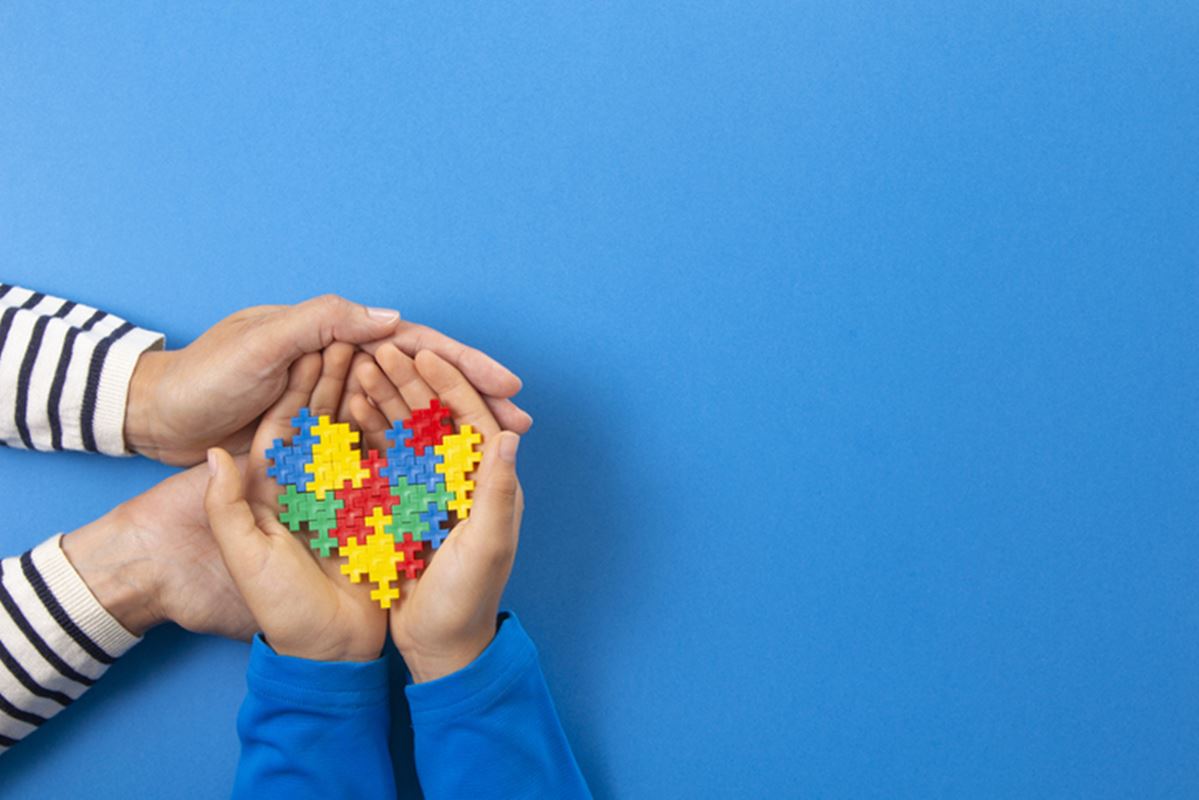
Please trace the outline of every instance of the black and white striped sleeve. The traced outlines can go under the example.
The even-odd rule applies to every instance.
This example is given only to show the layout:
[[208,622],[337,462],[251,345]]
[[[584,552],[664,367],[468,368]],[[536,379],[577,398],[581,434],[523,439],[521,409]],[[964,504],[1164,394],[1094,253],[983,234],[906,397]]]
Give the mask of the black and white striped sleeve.
[[0,444],[36,450],[84,450],[114,455],[128,455],[124,440],[124,416],[130,380],[139,357],[147,350],[163,347],[163,334],[143,329],[116,316],[91,307],[0,282]]
[[12,746],[82,695],[117,659],[141,639],[122,627],[99,603],[61,549],[61,535],[57,535],[20,556],[7,558],[0,562],[0,754]]

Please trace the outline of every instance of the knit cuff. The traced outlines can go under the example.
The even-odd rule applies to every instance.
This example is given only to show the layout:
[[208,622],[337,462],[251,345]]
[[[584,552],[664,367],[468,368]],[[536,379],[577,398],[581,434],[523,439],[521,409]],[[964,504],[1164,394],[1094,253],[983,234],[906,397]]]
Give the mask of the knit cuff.
[[140,328],[135,328],[126,335],[115,341],[106,358],[98,389],[94,422],[95,439],[98,451],[107,455],[120,456],[132,455],[125,444],[124,426],[129,388],[133,373],[140,356],[147,351],[162,349],[165,343],[164,334]]
[[70,562],[61,547],[62,534],[57,534],[31,550],[31,557],[46,586],[70,619],[88,638],[114,659],[123,654],[142,639],[124,628],[99,602]]

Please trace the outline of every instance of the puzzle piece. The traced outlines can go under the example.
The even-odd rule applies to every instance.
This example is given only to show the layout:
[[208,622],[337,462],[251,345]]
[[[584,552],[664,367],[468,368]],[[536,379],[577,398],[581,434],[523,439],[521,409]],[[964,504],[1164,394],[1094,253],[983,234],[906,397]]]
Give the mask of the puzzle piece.
[[391,488],[391,492],[398,500],[398,504],[393,509],[393,524],[389,531],[398,537],[405,534],[411,534],[418,542],[429,529],[427,514],[431,503],[435,506],[440,501],[444,507],[444,490],[439,493],[430,493],[423,483],[410,483],[404,478],[400,478],[399,483]]
[[418,455],[409,447],[402,442],[411,438],[411,432],[403,426],[397,425],[387,432],[387,438],[397,444],[387,450],[388,466],[381,469],[381,473],[389,478],[394,486],[400,478],[406,478],[409,483],[425,483],[431,492],[440,478],[435,468],[442,462],[442,457],[427,448],[423,455]]
[[361,488],[362,480],[370,476],[370,470],[362,467],[360,451],[356,448],[360,435],[344,423],[331,423],[326,415],[322,415],[317,423],[311,426],[312,435],[317,436],[320,440],[312,446],[312,460],[305,465],[305,470],[313,476],[309,490],[314,492],[322,500],[326,492],[339,490],[348,482],[352,488]]
[[371,599],[378,601],[383,609],[390,608],[391,601],[399,598],[399,590],[391,584],[398,580],[397,564],[403,562],[406,553],[397,550],[393,536],[383,533],[376,533],[367,537],[364,543],[353,543],[341,548],[338,553],[348,559],[341,567],[341,572],[349,577],[352,583],[360,583],[364,577],[377,586],[371,593]]
[[434,549],[438,549],[451,530],[449,511],[433,508],[422,518],[429,523],[430,533],[429,541]]
[[397,563],[397,568],[402,568],[407,579],[414,579],[418,577],[425,567],[425,562],[418,557],[423,549],[423,542],[407,534],[400,537],[396,537],[394,546],[397,552],[401,554],[401,558]]
[[292,445],[285,445],[282,439],[275,439],[272,447],[266,451],[266,455],[272,463],[268,466],[267,475],[275,478],[282,485],[294,484],[300,492],[308,491],[309,477],[304,469],[310,458],[310,453],[305,451],[304,446]]
[[482,454],[477,447],[482,441],[482,436],[469,425],[464,425],[457,434],[451,434],[444,437],[442,443],[434,448],[435,453],[442,456],[444,462],[436,467],[436,471],[444,476],[447,490],[454,494],[454,498],[447,505],[450,510],[455,512],[460,520],[468,518],[472,503],[470,496],[475,487],[474,482],[466,478],[482,460]]
[[409,437],[403,441],[404,445],[412,450],[416,456],[423,456],[427,448],[439,445],[445,436],[452,434],[452,418],[449,408],[442,405],[435,397],[427,408],[414,410],[412,416],[403,422],[403,426],[411,432]]

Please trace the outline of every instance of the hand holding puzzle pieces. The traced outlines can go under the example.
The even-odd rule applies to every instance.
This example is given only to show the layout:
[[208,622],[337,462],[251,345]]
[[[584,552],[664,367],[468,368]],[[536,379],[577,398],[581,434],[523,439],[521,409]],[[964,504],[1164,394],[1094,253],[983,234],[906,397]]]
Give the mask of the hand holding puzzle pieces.
[[370,594],[386,610],[399,596],[398,582],[401,573],[410,580],[419,576],[426,564],[420,557],[426,542],[436,550],[450,533],[450,511],[459,521],[469,517],[474,481],[468,478],[483,457],[478,447],[483,437],[466,424],[455,434],[450,409],[434,398],[428,408],[415,410],[410,419],[395,423],[386,436],[392,443],[383,459],[372,449],[364,459],[358,446],[360,434],[345,423],[332,423],[328,416],[312,417],[305,407],[291,423],[300,430],[289,445],[279,438],[266,453],[272,464],[266,472],[285,488],[279,520],[295,533],[306,527],[311,536],[309,544],[322,557],[329,557],[334,551],[346,559],[340,570],[357,584],[364,576],[377,587]]

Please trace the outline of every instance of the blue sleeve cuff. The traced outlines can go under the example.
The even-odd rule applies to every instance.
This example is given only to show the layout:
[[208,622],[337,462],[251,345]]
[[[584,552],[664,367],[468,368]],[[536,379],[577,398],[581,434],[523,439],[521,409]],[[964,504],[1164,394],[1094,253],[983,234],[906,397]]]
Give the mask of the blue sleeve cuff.
[[388,674],[386,657],[367,662],[327,662],[282,655],[275,652],[259,633],[254,637],[247,674],[247,683],[251,692],[288,705],[320,709],[340,709],[375,706],[388,700]]
[[511,685],[531,668],[537,667],[538,652],[514,613],[502,612],[498,618],[496,635],[486,649],[469,665],[458,671],[426,683],[407,685],[406,690],[413,725],[442,723],[453,718],[475,714],[494,703]]

